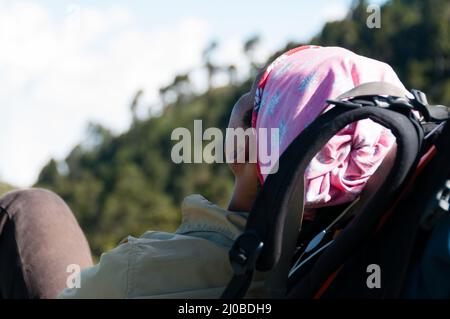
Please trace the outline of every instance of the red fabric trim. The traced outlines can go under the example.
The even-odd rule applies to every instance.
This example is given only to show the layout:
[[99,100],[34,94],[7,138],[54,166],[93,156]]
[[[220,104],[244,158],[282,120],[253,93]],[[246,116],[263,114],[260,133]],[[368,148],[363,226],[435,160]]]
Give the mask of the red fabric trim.
[[313,299],[320,299],[324,293],[328,288],[334,280],[343,267],[343,265],[342,265],[334,272],[329,276],[325,282],[313,297]]

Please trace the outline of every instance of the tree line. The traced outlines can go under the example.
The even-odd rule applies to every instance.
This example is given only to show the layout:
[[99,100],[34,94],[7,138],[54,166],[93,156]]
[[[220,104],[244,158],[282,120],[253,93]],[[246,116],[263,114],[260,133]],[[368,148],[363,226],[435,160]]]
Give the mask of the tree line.
[[[106,128],[98,124],[91,124],[85,141],[76,146],[63,161],[51,160],[42,170],[35,186],[48,188],[56,192],[69,204],[86,234],[95,256],[116,246],[121,239],[129,234],[137,236],[148,230],[174,231],[180,222],[180,203],[185,196],[194,193],[200,193],[218,205],[226,206],[233,184],[232,176],[225,164],[200,164],[176,165],[169,160],[172,144],[170,137],[172,130],[177,127],[192,129],[194,119],[202,119],[204,126],[226,128],[231,109],[238,98],[249,89],[252,82],[252,73],[246,80],[238,79],[235,65],[214,65],[212,56],[221,44],[213,41],[204,49],[203,58],[208,88],[204,93],[194,93],[189,73],[176,75],[173,81],[159,91],[162,107],[161,114],[139,117],[137,111],[143,91],[139,89],[130,105],[133,122],[129,130],[119,135],[114,135]],[[391,0],[381,7],[381,29],[369,29],[366,25],[368,1],[354,1],[345,18],[339,21],[330,22],[308,43],[326,46],[341,46],[360,54],[386,62],[392,65],[406,86],[427,92],[432,102],[450,105],[450,2],[446,0]],[[251,70],[258,69],[253,57],[261,39],[254,35],[242,45]],[[214,86],[214,78],[219,72],[228,76],[228,84],[220,87]],[[269,62],[286,50],[302,44],[294,41],[289,43],[271,56]]]

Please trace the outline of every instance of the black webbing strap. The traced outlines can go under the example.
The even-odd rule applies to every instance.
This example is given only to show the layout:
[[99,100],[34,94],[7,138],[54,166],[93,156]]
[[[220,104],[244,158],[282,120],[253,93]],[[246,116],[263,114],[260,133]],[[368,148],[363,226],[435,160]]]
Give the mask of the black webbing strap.
[[222,295],[223,299],[243,298],[245,295],[252,281],[256,263],[256,261],[263,247],[263,242],[256,233],[249,230],[245,232],[237,238],[232,248],[229,252],[229,257],[234,274],[231,280]]

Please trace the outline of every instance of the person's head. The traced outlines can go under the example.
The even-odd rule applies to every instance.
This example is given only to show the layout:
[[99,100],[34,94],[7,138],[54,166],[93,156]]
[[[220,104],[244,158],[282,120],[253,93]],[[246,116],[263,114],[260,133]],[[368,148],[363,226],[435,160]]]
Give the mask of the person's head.
[[[241,211],[250,211],[251,207],[259,189],[259,181],[258,179],[256,163],[248,161],[241,163],[234,161],[228,163],[230,168],[234,175],[235,179],[235,183],[231,200],[228,207],[230,210]],[[250,91],[241,96],[234,106],[229,121],[228,128],[242,128],[245,130],[252,127],[252,119],[254,104],[254,98],[260,80],[263,75],[265,70],[263,69],[256,76]],[[226,148],[225,153],[233,152],[233,157],[237,158],[237,149],[227,150]],[[244,148],[246,153],[248,153],[249,147],[247,138]]]
[[[375,81],[386,81],[405,89],[390,65],[358,55],[345,49],[334,47],[305,46],[294,49],[277,58],[269,67],[258,74],[252,86],[251,91],[243,95],[236,103],[232,111],[229,123],[230,128],[254,128],[257,135],[261,127],[270,130],[276,128],[279,133],[279,154],[281,154],[306,126],[327,109],[326,99],[332,99],[360,84]],[[312,161],[305,173],[305,203],[311,207],[316,207],[339,204],[354,199],[377,168],[395,141],[390,131],[369,120],[362,120],[348,126],[331,139]],[[228,163],[235,177],[235,186],[229,206],[230,210],[249,211],[257,195],[260,186],[275,163],[269,163],[269,169],[261,169],[265,163],[258,158],[256,162],[236,163]],[[248,153],[250,140],[244,144],[244,152]],[[226,149],[228,153],[237,151]]]

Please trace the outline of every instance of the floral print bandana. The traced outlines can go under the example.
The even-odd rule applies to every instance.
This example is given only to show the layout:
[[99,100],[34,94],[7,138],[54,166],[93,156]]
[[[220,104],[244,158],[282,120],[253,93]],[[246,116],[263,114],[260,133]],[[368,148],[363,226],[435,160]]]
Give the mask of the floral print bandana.
[[[389,82],[407,91],[391,67],[384,63],[358,55],[343,48],[332,47],[304,46],[292,50],[278,57],[266,70],[259,83],[255,98],[252,119],[252,127],[257,131],[261,128],[267,129],[278,128],[279,136],[279,152],[280,156],[299,134],[306,127],[330,107],[326,102],[361,84],[376,81]],[[369,119],[365,119],[348,125],[332,138],[312,160],[305,173],[305,206],[311,208],[341,204],[354,200],[362,190],[370,177],[379,166],[395,142],[395,138],[389,130]],[[259,177],[262,185],[267,176],[261,168],[264,164],[258,159],[257,165]]]

